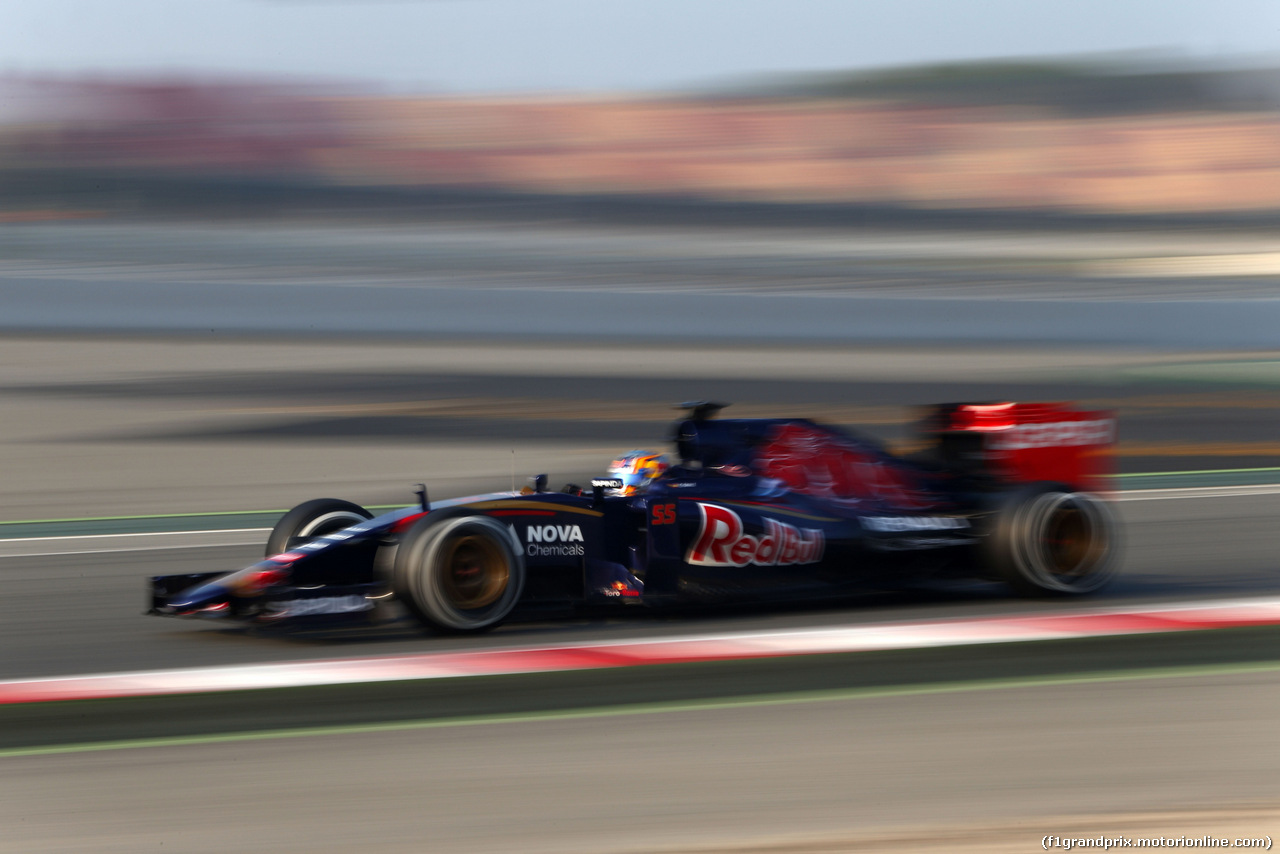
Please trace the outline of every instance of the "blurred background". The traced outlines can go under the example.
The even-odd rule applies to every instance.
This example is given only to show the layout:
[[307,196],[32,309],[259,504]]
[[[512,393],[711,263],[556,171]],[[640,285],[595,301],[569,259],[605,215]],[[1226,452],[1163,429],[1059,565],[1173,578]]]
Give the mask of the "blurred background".
[[[1274,594],[1278,584],[1271,487],[1280,474],[1280,6],[1268,1],[956,2],[462,0],[0,1],[0,528],[26,536],[127,517],[269,511],[326,494],[374,505],[412,501],[412,483],[427,481],[435,498],[513,487],[539,472],[582,483],[628,447],[662,448],[673,402],[707,397],[733,402],[732,415],[804,415],[845,425],[907,449],[916,406],[952,400],[1070,400],[1119,412],[1118,488],[1204,489],[1193,498],[1126,502],[1128,565],[1100,605]],[[927,703],[883,698],[757,711],[680,712],[676,739],[657,720],[513,725],[492,741],[425,730],[406,740],[317,739],[308,750],[181,748],[183,763],[209,774],[97,797],[98,790],[169,765],[161,749],[136,765],[33,756],[1,786],[17,835],[0,850],[140,850],[176,810],[206,797],[244,819],[234,837],[315,851],[363,848],[414,851],[436,831],[439,850],[845,850],[1026,850],[1057,827],[1016,824],[1036,815],[1093,836],[1106,829],[1276,832],[1274,753],[1258,747],[1278,687],[1271,675],[1213,674],[1193,683],[1125,681],[1105,690],[1027,687]],[[0,678],[527,643],[1053,610],[985,588],[876,597],[834,610],[514,626],[468,641],[395,636],[354,643],[284,643],[182,625],[136,625],[144,575],[237,566],[257,556],[256,545],[0,557],[13,596],[0,600]],[[724,695],[773,691],[772,676],[744,671],[723,683]],[[64,826],[41,797],[56,791],[86,818]],[[1239,698],[1182,714],[1179,691]],[[1135,668],[1172,663],[1154,644],[1125,654]],[[1253,638],[1195,659],[1213,664],[1271,642]],[[333,786],[319,782],[336,762],[363,769]],[[1092,647],[1076,663],[1100,669],[1114,652]],[[288,819],[264,807],[290,788]]]
[[118,69],[100,73],[7,69],[0,80],[6,220],[95,217],[161,210],[229,214],[331,210],[438,211],[444,204],[522,202],[534,210],[562,210],[569,200],[611,202],[655,218],[681,202],[723,218],[737,205],[786,219],[785,205],[799,205],[812,216],[959,210],[1087,215],[1231,216],[1273,212],[1280,196],[1274,152],[1280,69],[1269,64],[1227,64],[1160,53],[967,61],[893,68],[767,75],[673,91],[387,92],[384,87],[286,77]]

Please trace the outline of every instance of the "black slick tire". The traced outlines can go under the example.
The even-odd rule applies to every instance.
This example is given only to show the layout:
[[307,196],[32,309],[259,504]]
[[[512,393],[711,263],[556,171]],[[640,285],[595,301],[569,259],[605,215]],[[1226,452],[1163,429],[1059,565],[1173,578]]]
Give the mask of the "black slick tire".
[[1055,484],[1032,484],[1011,491],[1002,496],[996,507],[984,546],[985,558],[995,577],[1005,581],[1020,595],[1042,597],[1093,593],[1112,579],[1118,567],[1119,538],[1115,518],[1106,503],[1098,497]]
[[267,557],[286,552],[308,541],[343,529],[372,518],[372,514],[364,508],[351,502],[337,499],[323,498],[305,502],[288,511],[277,523],[268,538],[265,551]]
[[441,633],[472,633],[492,629],[507,617],[521,597],[525,580],[525,567],[520,545],[508,527],[491,518],[483,516],[460,516],[438,520],[428,516],[405,531],[396,549],[392,573],[392,589],[408,610],[427,627]]

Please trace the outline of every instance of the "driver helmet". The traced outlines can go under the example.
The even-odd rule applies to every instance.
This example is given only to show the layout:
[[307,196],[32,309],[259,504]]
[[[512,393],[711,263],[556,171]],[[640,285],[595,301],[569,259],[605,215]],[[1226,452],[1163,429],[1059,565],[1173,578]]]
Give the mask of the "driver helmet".
[[645,491],[651,482],[665,472],[669,465],[664,455],[644,450],[635,450],[627,452],[611,462],[608,471],[608,476],[620,479],[623,486],[613,494],[619,495],[633,495]]

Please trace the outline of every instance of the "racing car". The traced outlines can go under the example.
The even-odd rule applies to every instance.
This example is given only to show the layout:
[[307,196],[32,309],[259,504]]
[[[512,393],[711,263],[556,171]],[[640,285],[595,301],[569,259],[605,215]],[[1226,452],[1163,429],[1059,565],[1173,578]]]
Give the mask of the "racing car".
[[253,624],[302,624],[315,618],[395,619],[410,615],[435,633],[488,631],[515,613],[547,608],[813,599],[949,576],[1001,581],[1023,596],[1085,594],[1099,589],[1117,570],[1116,525],[1105,496],[1116,426],[1113,415],[1054,403],[959,403],[931,406],[917,426],[918,450],[897,456],[870,438],[802,418],[719,418],[725,403],[691,402],[671,428],[674,455],[637,451],[624,455],[587,487],[548,491],[546,475],[537,475],[524,490],[433,502],[420,484],[417,503],[377,516],[355,503],[329,498],[306,501],[283,515],[267,539],[264,560],[235,571],[151,577],[150,615],[233,619]]

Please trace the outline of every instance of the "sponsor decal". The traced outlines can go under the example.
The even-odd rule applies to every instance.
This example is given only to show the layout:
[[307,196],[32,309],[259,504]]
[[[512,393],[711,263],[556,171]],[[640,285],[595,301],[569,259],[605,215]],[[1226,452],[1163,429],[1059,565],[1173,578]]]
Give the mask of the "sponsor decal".
[[606,489],[623,489],[623,482],[621,478],[593,478],[591,481],[592,488],[600,487]]
[[622,597],[640,597],[641,591],[620,581],[614,581],[608,586],[600,589],[600,593],[607,597],[613,598]]
[[533,557],[543,557],[558,556],[562,557],[581,556],[585,554],[584,538],[579,525],[548,525],[531,525],[526,528],[526,555]]
[[1052,447],[1103,445],[1113,443],[1115,436],[1115,419],[1098,419],[1067,422],[1019,424],[993,435],[991,443],[991,449],[1008,451]]
[[919,517],[913,516],[895,517],[883,516],[881,517],[863,517],[859,520],[866,530],[880,532],[908,532],[942,530],[961,530],[970,528],[967,519],[956,517]]
[[363,596],[353,594],[344,596],[311,598],[281,601],[273,604],[281,610],[271,616],[277,618],[350,613],[370,610],[375,606]]
[[319,551],[352,538],[353,537],[368,530],[367,528],[361,529],[354,528],[336,532],[312,539],[294,547],[292,551],[305,553]]
[[825,550],[824,533],[818,529],[803,529],[766,517],[763,522],[765,530],[759,535],[746,534],[741,518],[731,509],[717,505],[699,503],[700,528],[686,555],[686,563],[700,566],[743,566],[750,565],[766,566],[811,564],[821,561]]
[[884,552],[895,552],[943,548],[950,548],[963,545],[969,545],[979,542],[973,537],[910,536],[870,540],[868,546],[873,549]]
[[584,538],[578,525],[560,525],[548,524],[546,525],[531,525],[526,528],[526,540],[530,543],[583,542]]
[[751,469],[743,465],[737,464],[730,464],[714,467],[713,470],[728,476],[739,477],[746,477],[752,474]]
[[667,502],[652,504],[650,521],[652,526],[658,526],[674,524],[678,521],[677,506],[675,502]]

